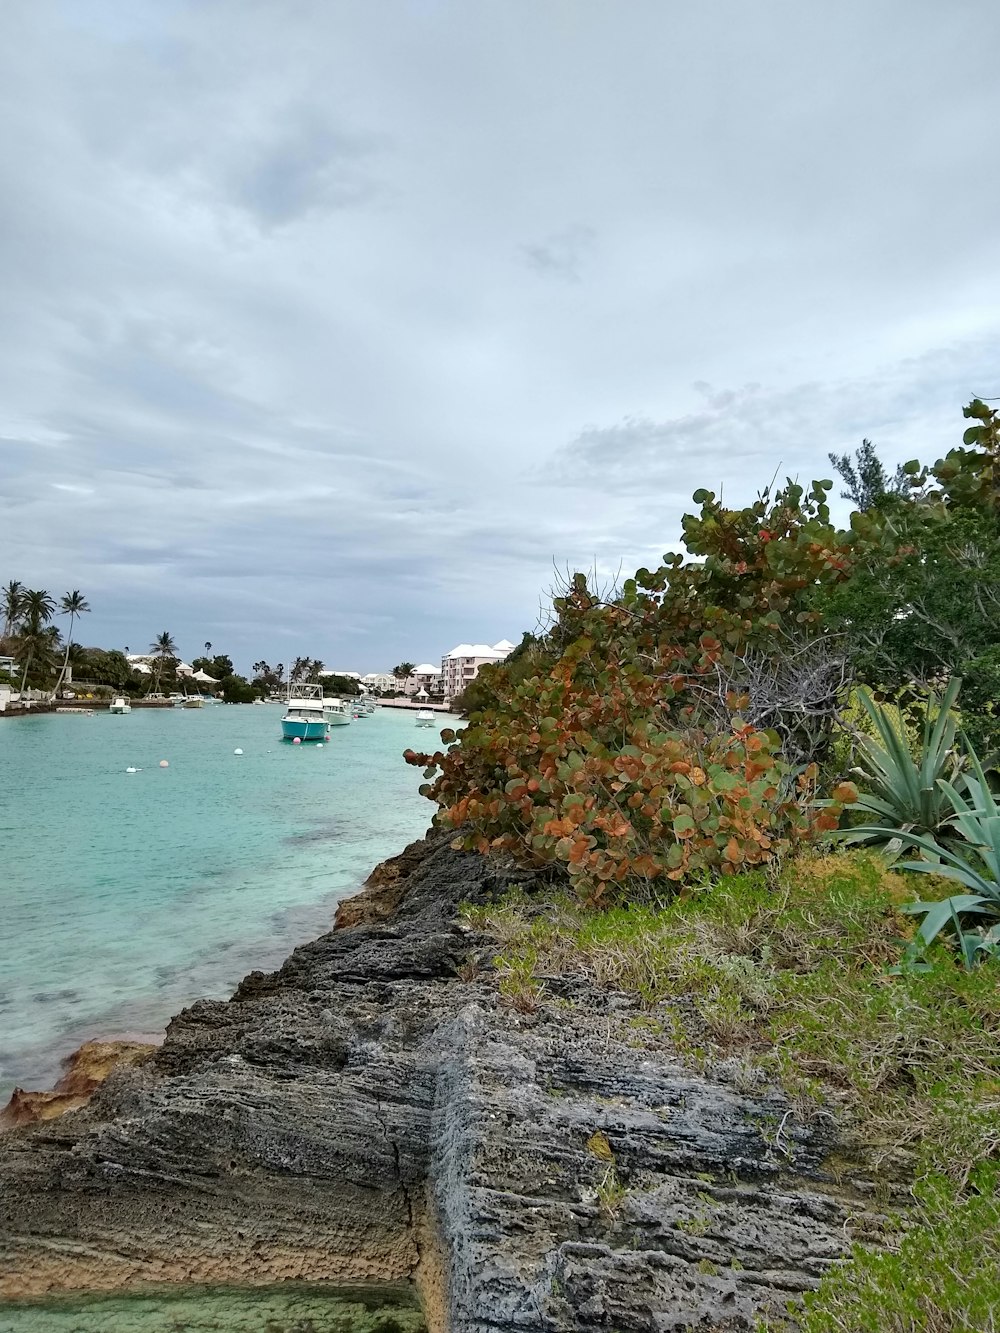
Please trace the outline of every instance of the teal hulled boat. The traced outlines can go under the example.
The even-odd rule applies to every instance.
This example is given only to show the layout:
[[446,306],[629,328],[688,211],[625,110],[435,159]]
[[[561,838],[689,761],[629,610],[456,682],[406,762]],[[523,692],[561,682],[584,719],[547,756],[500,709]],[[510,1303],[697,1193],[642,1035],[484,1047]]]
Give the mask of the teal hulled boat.
[[326,740],[330,732],[324,705],[322,686],[317,684],[293,684],[289,688],[286,712],[281,722],[283,740],[315,741]]

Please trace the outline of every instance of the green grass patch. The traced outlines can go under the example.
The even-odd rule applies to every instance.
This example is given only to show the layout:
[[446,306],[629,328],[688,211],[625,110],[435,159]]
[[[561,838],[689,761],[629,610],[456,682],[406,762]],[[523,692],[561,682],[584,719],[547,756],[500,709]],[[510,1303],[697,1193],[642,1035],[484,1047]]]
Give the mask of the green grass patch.
[[1000,1207],[998,1167],[994,1162],[978,1169],[963,1190],[947,1176],[931,1175],[914,1186],[916,1205],[911,1215],[899,1220],[899,1240],[891,1248],[878,1250],[856,1247],[849,1262],[825,1280],[818,1291],[805,1297],[805,1313],[798,1318],[802,1333],[987,1333],[1000,1327]]

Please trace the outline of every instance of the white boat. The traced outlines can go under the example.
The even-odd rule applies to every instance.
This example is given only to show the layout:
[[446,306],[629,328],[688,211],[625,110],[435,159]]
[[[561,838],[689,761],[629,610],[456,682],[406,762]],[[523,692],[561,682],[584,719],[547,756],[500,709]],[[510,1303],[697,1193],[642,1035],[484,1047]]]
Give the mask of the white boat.
[[432,711],[428,709],[419,709],[416,715],[416,723],[417,727],[432,727],[434,724],[434,715]]
[[349,701],[338,698],[325,698],[322,700],[324,717],[329,725],[333,726],[350,724],[352,720],[352,709]]
[[131,713],[131,705],[127,698],[123,696],[119,696],[114,698],[109,707],[109,713],[113,714],[122,715]]
[[286,710],[281,722],[283,738],[287,740],[325,740],[330,732],[327,717],[327,702],[323,697],[321,684],[292,684],[289,688]]

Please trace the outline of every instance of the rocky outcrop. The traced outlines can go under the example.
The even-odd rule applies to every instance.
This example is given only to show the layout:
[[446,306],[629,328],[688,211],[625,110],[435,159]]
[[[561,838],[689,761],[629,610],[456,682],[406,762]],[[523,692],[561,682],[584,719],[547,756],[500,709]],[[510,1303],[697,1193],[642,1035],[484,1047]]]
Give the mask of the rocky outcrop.
[[431,1328],[466,1333],[562,1330],[750,1329],[759,1309],[778,1306],[816,1282],[869,1213],[870,1186],[841,1165],[836,1182],[823,1167],[831,1147],[829,1122],[800,1123],[779,1094],[721,1070],[712,1078],[686,1070],[622,997],[576,991],[523,1014],[500,1006],[488,964],[492,946],[457,921],[460,901],[483,902],[519,881],[529,892],[539,887],[522,871],[429,841],[385,865],[360,901],[340,912],[340,928],[294,952],[276,973],[247,976],[230,1002],[198,1002],[171,1022],[163,1047],[134,1067],[115,1069],[87,1106],[64,1118],[0,1136],[0,1295],[10,1298],[61,1288],[110,1288],[143,1281],[271,1282],[288,1279],[418,1281]]
[[83,1106],[116,1066],[135,1064],[149,1056],[158,1044],[121,1039],[87,1041],[65,1061],[65,1072],[51,1090],[33,1092],[16,1087],[7,1105],[0,1113],[0,1129],[54,1119],[69,1111]]

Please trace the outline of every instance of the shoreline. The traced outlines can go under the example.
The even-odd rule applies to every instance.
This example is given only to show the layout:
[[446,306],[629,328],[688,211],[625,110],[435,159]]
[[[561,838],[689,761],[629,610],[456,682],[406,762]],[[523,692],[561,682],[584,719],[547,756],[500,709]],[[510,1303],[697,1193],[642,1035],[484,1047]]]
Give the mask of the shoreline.
[[[440,836],[413,844],[374,870],[361,894],[345,900],[332,931],[294,950],[275,973],[250,972],[228,1001],[199,1001],[171,1019],[163,1045],[110,1075],[88,1104],[60,1118],[0,1134],[0,1300],[63,1291],[127,1291],[144,1282],[406,1281],[419,1287],[430,1333],[584,1333],[612,1327],[635,1333],[668,1319],[739,1328],[812,1286],[847,1250],[846,1225],[869,1221],[877,1190],[826,1121],[802,1122],[776,1088],[746,1086],[721,1070],[695,1071],[679,1063],[669,1041],[634,1025],[628,998],[580,986],[528,1012],[500,1004],[490,963],[497,945],[463,923],[458,904],[492,902],[514,885],[544,901],[549,882],[512,864],[455,851]],[[707,1208],[714,1219],[708,1230],[694,1223]]]
[[284,942],[277,942],[270,933],[262,932],[232,945],[238,956],[234,963],[232,980],[211,987],[198,983],[207,962],[194,959],[185,970],[193,978],[184,998],[176,999],[160,1009],[164,1016],[159,1023],[149,1016],[158,1003],[149,996],[111,1007],[101,1013],[69,1023],[52,1040],[32,1048],[30,1055],[22,1054],[13,1067],[29,1062],[49,1072],[33,1079],[27,1074],[5,1079],[0,1100],[0,1132],[4,1108],[18,1091],[39,1098],[53,1092],[78,1050],[92,1042],[111,1043],[142,1040],[148,1044],[162,1044],[171,1019],[186,1006],[206,999],[214,1002],[228,1000],[250,970],[280,966],[290,951],[332,928],[340,907],[364,893],[364,880],[343,891],[334,889],[318,900],[290,903],[276,909],[270,918],[275,934],[285,933]]

